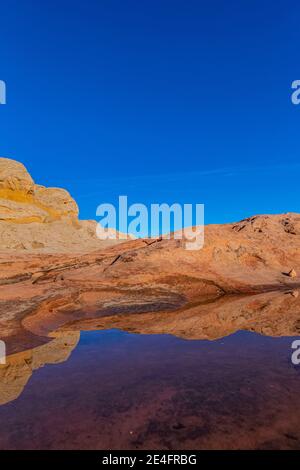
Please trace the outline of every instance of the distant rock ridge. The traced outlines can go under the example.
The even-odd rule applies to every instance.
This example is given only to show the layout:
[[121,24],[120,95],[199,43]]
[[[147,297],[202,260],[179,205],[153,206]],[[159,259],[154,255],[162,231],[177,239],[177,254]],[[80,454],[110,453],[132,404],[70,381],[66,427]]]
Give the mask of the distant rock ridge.
[[114,240],[101,241],[96,236],[96,221],[82,221],[78,220],[79,210],[75,201],[65,189],[57,188],[49,188],[36,184],[22,163],[6,158],[0,158],[0,251],[11,250],[15,251],[64,252],[86,252],[98,249],[104,246],[114,244]]

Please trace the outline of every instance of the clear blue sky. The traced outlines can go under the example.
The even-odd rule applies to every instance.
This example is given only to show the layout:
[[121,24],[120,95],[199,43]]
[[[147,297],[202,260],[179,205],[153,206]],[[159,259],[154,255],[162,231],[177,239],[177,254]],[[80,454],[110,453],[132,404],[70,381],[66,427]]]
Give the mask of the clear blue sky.
[[127,194],[130,202],[163,202],[206,203],[206,223],[232,221],[258,213],[272,213],[299,210],[300,144],[300,108],[291,104],[291,82],[300,78],[299,48],[300,44],[300,2],[255,0],[214,1],[188,0],[85,0],[12,0],[1,3],[0,79],[7,82],[7,105],[0,107],[0,155],[24,162],[38,184],[66,187],[78,201],[82,218],[95,218],[96,206],[102,202],[115,202],[119,194]]

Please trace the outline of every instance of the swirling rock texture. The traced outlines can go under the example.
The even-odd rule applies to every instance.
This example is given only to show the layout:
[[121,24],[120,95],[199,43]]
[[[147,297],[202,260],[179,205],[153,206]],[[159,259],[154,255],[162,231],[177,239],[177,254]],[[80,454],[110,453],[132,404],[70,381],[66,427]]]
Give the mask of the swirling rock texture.
[[112,245],[113,240],[100,241],[96,236],[96,221],[82,221],[78,219],[79,212],[77,204],[66,190],[59,188],[48,188],[34,183],[33,179],[21,163],[5,158],[0,158],[0,251],[16,251],[29,253],[34,251],[51,253],[52,252],[86,252],[97,249],[101,246]]
[[[6,159],[0,159],[0,324],[1,338],[6,340],[9,354],[34,347],[43,342],[50,332],[72,325],[74,321],[99,320],[98,326],[118,323],[136,331],[164,331],[163,320],[181,325],[192,311],[192,318],[199,317],[196,323],[192,320],[190,326],[173,326],[174,333],[193,337],[193,325],[198,324],[194,333],[199,337],[220,337],[239,327],[244,329],[259,328],[264,334],[298,334],[298,308],[285,309],[292,312],[292,322],[283,322],[280,315],[269,313],[267,307],[263,308],[257,319],[243,313],[246,300],[236,301],[239,307],[234,321],[217,322],[216,314],[219,310],[207,305],[218,298],[222,309],[223,296],[280,291],[280,311],[290,304],[298,305],[297,292],[300,270],[300,214],[258,215],[233,224],[205,226],[205,245],[202,250],[187,251],[183,241],[174,239],[132,240],[120,243],[99,241],[95,235],[95,222],[82,222],[78,220],[78,207],[67,191],[36,186],[22,164]],[[267,320],[265,324],[260,323],[263,317]]]

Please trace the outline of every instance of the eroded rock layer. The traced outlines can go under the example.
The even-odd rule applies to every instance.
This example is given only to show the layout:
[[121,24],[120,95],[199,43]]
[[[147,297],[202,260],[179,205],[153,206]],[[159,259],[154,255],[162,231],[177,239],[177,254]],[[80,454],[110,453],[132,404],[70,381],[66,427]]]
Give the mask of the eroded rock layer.
[[79,212],[77,204],[66,190],[59,188],[48,188],[35,183],[23,164],[7,158],[0,158],[0,251],[27,252],[85,252],[97,249],[101,246],[106,246],[112,244],[113,240],[101,241],[96,237],[96,221],[82,221],[78,219]]
[[[296,290],[300,284],[300,214],[292,213],[277,215],[258,215],[233,224],[205,226],[205,246],[199,250],[187,250],[183,240],[160,238],[156,239],[132,240],[120,243],[99,241],[95,234],[95,222],[79,221],[77,205],[67,192],[61,189],[47,188],[36,185],[22,164],[8,159],[0,159],[0,323],[1,339],[6,340],[9,354],[38,346],[47,340],[49,334],[76,321],[100,320],[99,325],[109,325],[102,319],[112,319],[137,330],[143,329],[137,320],[144,317],[145,327],[150,317],[152,324],[147,326],[148,331],[156,331],[159,315],[172,315],[179,320],[182,311],[196,313],[202,321],[203,310],[198,310],[198,306],[227,295],[254,294],[277,290],[283,292],[295,291],[293,295],[281,297],[280,309],[298,299]],[[279,334],[282,328],[279,315],[275,324],[263,325],[261,331]],[[238,321],[243,329],[250,328],[251,318],[240,311]],[[298,309],[294,310],[293,323],[289,325],[289,334],[297,334]],[[223,331],[214,327],[212,315],[212,335],[221,336]],[[224,330],[224,335],[232,328],[229,324]],[[203,332],[209,327],[204,324]]]
[[[252,294],[270,291],[295,291],[292,297],[283,297],[281,308],[284,309],[284,304],[296,299],[299,285],[300,260],[299,227],[300,217],[296,214],[270,216],[260,216],[235,224],[207,226],[205,234],[205,244],[203,250],[187,251],[180,240],[134,240],[83,255],[58,254],[54,255],[16,255],[12,258],[9,254],[0,255],[0,326],[2,339],[6,339],[10,351],[14,352],[30,345],[34,337],[46,337],[49,333],[75,320],[93,319],[132,314],[153,314],[153,323],[157,312],[175,312],[179,309],[193,308],[226,295]],[[242,321],[240,326],[247,330],[247,321]],[[289,332],[297,334],[296,327]],[[294,230],[287,229],[287,222]],[[292,270],[296,275],[290,276]]]

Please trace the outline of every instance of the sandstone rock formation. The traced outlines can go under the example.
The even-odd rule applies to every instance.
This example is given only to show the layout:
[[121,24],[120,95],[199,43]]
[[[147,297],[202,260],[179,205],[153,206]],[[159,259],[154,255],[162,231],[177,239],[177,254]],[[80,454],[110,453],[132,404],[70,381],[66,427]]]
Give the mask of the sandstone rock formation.
[[[36,338],[46,337],[51,332],[76,320],[95,319],[132,314],[153,314],[153,320],[158,313],[164,315],[196,307],[201,304],[220,298],[226,295],[251,294],[273,291],[291,292],[299,288],[299,279],[286,276],[291,267],[300,272],[300,216],[295,214],[259,216],[234,224],[207,226],[205,232],[205,244],[203,249],[198,251],[185,250],[182,240],[134,240],[81,255],[61,254],[14,254],[13,259],[9,253],[0,255],[0,326],[2,339],[7,341],[9,354],[35,345]],[[286,231],[286,220],[293,226],[293,233]],[[290,295],[283,297],[285,303],[296,298]],[[247,321],[240,324],[245,330]]]
[[5,158],[0,158],[0,251],[47,252],[87,252],[97,249],[101,246],[107,246],[113,244],[113,240],[100,241],[96,236],[96,221],[82,221],[78,220],[79,209],[76,203],[65,189],[57,188],[48,188],[35,184],[32,178],[21,163]]
[[14,192],[14,191],[22,197],[28,195],[32,194],[34,190],[34,182],[22,163],[6,158],[0,158],[0,185],[1,195],[9,194],[10,191]]
[[[153,315],[153,321],[160,315],[176,314],[182,310],[193,309],[204,303],[229,295],[262,293],[275,290],[291,292],[297,290],[300,282],[298,276],[290,276],[291,272],[300,273],[300,214],[293,213],[255,216],[233,224],[205,226],[205,241],[203,249],[192,251],[186,250],[184,240],[159,238],[127,241],[122,243],[102,242],[95,238],[95,222],[79,221],[77,205],[65,190],[49,189],[36,186],[22,164],[6,159],[0,159],[0,239],[1,243],[0,264],[0,321],[1,339],[6,339],[9,354],[38,346],[52,332],[76,320],[101,319],[100,326],[103,318],[117,317],[121,319],[128,314]],[[298,297],[289,294],[283,302],[294,300]],[[247,328],[247,321],[241,323],[241,328]]]

